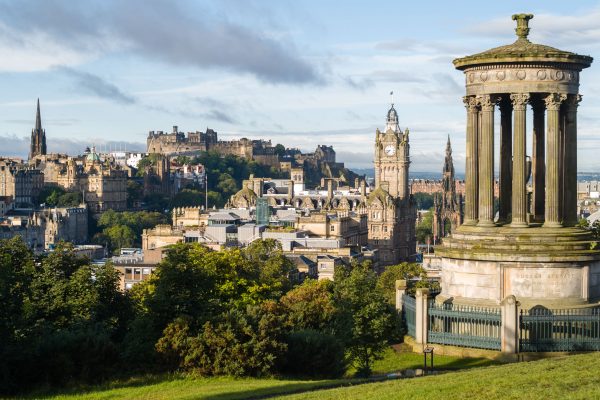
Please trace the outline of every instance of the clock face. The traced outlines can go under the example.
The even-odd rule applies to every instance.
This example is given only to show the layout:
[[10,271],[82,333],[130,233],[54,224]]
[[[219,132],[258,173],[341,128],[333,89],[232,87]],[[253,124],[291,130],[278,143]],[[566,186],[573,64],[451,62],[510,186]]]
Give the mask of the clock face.
[[395,146],[391,145],[387,145],[384,150],[386,154],[391,156],[395,154]]

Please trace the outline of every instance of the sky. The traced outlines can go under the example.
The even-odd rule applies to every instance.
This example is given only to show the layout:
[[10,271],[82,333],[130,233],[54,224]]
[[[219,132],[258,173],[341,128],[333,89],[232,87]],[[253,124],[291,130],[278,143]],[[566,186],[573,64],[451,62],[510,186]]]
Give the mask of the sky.
[[[339,160],[354,168],[372,167],[375,128],[383,128],[392,90],[401,125],[410,129],[412,171],[436,172],[442,170],[446,138],[450,134],[457,173],[464,170],[466,112],[462,103],[464,76],[452,66],[451,60],[515,41],[513,13],[533,13],[530,40],[594,57],[600,63],[600,1],[506,0],[499,2],[463,1],[418,1],[240,0],[190,1],[130,0],[76,1],[68,0],[0,0],[0,155],[26,156],[34,122],[36,98],[40,99],[49,152],[81,153],[84,148],[144,150],[148,130],[170,131],[175,124],[182,132],[215,129],[221,139],[262,138],[310,152],[319,144],[334,145]],[[578,150],[580,171],[600,171],[600,64],[581,73]]]

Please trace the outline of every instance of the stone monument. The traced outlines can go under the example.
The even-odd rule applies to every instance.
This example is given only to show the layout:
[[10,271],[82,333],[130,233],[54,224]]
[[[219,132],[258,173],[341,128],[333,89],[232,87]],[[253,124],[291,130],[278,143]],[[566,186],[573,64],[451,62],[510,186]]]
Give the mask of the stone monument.
[[[577,163],[577,108],[580,101],[579,88],[580,72],[591,65],[593,58],[533,43],[528,40],[530,14],[519,14],[511,16],[517,23],[517,40],[511,44],[454,60],[454,66],[465,73],[467,94],[463,99],[467,110],[466,155],[466,183],[464,223],[435,250],[442,260],[442,293],[437,299],[462,304],[496,305],[507,296],[514,295],[524,307],[542,306],[555,308],[589,305],[600,298],[600,251],[588,231],[576,227]],[[494,209],[494,139],[499,140],[499,204],[497,216]],[[496,137],[494,120],[496,108],[499,107],[500,131]],[[533,112],[531,136],[526,125],[528,108]],[[528,135],[532,141],[532,153],[530,159],[526,154]],[[528,193],[529,169],[531,169],[531,193]]]

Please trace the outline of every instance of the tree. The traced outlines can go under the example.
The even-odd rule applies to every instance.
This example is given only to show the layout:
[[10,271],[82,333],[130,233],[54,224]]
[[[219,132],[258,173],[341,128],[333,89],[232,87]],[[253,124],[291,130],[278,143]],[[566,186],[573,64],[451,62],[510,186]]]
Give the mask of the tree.
[[432,241],[433,227],[433,209],[431,209],[425,213],[421,221],[416,228],[416,232],[417,242],[422,243],[426,243],[429,237]]
[[282,317],[274,313],[275,303],[267,302],[260,305],[250,306],[243,310],[232,309],[223,313],[217,320],[206,322],[197,336],[193,336],[194,329],[190,328],[188,320],[181,318],[168,325],[156,346],[157,351],[170,362],[185,370],[194,370],[203,375],[263,376],[272,374],[280,361],[284,357],[287,346],[283,341]]
[[277,144],[274,148],[274,153],[280,157],[280,158],[285,156],[286,154],[286,147],[281,144]]
[[336,306],[340,311],[337,324],[337,337],[344,337],[349,360],[356,367],[358,376],[367,376],[371,374],[373,361],[381,358],[395,327],[392,309],[387,303],[382,292],[377,286],[377,275],[371,268],[369,263],[354,265],[349,272],[342,269],[336,272],[334,283],[335,287],[334,298]]
[[200,191],[192,189],[184,189],[176,194],[172,200],[171,200],[170,208],[183,207],[203,206],[205,202],[205,195],[204,191]]
[[324,332],[333,333],[335,329],[334,324],[337,312],[333,297],[333,283],[328,280],[319,281],[308,279],[301,285],[293,289],[280,298],[281,312],[287,316],[287,323],[293,330],[301,330],[310,329]]
[[[409,291],[414,291],[415,288],[420,287],[429,287],[431,286],[427,277],[427,273],[421,265],[417,263],[408,263],[403,263],[386,267],[385,271],[379,276],[377,285],[390,305],[395,305],[395,295],[396,291],[395,284],[396,280],[406,280],[410,285]],[[416,282],[411,282],[411,280],[416,280]]]
[[414,193],[413,196],[416,206],[418,210],[428,210],[432,208],[434,203],[434,196],[430,194],[421,192],[417,193]]

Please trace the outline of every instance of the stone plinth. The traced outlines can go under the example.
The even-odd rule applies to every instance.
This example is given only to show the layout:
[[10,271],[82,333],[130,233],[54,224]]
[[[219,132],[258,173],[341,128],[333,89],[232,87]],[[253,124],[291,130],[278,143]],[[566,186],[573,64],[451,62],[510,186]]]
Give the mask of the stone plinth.
[[600,252],[595,249],[595,242],[586,231],[576,228],[563,228],[553,229],[538,227],[518,229],[507,227],[482,228],[470,226],[462,226],[449,238],[445,239],[444,245],[436,248],[436,254],[442,258],[442,290],[440,301],[452,298],[455,303],[487,305],[496,305],[507,296],[514,295],[521,303],[524,309],[539,305],[551,308],[582,306],[592,304],[600,299]]

